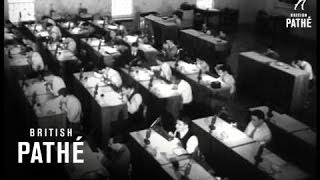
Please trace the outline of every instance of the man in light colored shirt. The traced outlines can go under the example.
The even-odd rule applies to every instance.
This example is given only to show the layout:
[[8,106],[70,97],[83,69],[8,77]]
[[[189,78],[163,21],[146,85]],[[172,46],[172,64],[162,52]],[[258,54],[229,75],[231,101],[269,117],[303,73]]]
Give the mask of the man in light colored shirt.
[[44,63],[42,58],[40,54],[38,53],[40,52],[34,52],[31,47],[27,47],[25,51],[26,52],[26,56],[28,59],[29,64],[32,66],[33,71],[37,72],[40,71],[44,70]]
[[49,33],[51,37],[53,35],[51,34],[56,34],[57,35],[57,39],[59,39],[59,41],[62,36],[61,30],[59,29],[60,28],[50,23],[47,23],[47,30]]
[[140,107],[142,103],[142,97],[140,93],[138,93],[132,85],[124,85],[122,88],[122,90],[124,94],[124,102],[126,102],[128,108],[128,112],[132,115],[138,112]]
[[260,142],[260,144],[264,145],[269,142],[270,142],[272,137],[271,132],[268,126],[264,121],[265,117],[264,118],[264,113],[260,110],[255,110],[251,112],[251,120],[247,126],[245,130],[245,134],[252,138],[256,141]]
[[172,40],[165,40],[167,41],[163,44],[162,51],[165,57],[165,58],[170,60],[171,59],[176,55],[177,55],[178,48],[177,47]]
[[173,80],[172,79],[172,72],[169,64],[165,62],[166,63],[162,63],[160,67],[160,76],[164,78],[169,81]]
[[80,121],[82,112],[82,109],[81,104],[77,97],[76,97],[73,95],[69,94],[66,88],[63,88],[59,90],[59,94],[61,95],[60,103],[62,111],[63,110],[66,112],[69,124],[71,128],[73,128],[74,131],[80,131],[81,129]]
[[233,95],[236,91],[235,80],[232,74],[230,66],[223,64],[219,64],[215,66],[215,70],[220,77],[219,77],[226,87],[230,87],[230,94]]
[[177,78],[179,77],[173,76],[173,80],[174,88],[182,97],[183,102],[184,106],[186,104],[190,104],[192,102],[193,98],[192,93],[192,89],[189,83],[182,79]]
[[313,75],[313,70],[311,64],[308,62],[299,58],[299,59],[292,62],[292,66],[296,68],[298,68],[308,73],[309,77],[310,82],[312,79],[313,81],[314,76]]
[[187,152],[191,154],[195,152],[198,146],[198,138],[190,131],[189,126],[189,122],[188,118],[181,118],[177,120],[176,125],[176,129],[174,133],[170,132],[169,131],[169,135],[174,136],[176,141],[178,140],[181,142],[179,143],[185,150],[186,148]]
[[49,91],[55,96],[59,96],[59,93],[58,93],[60,89],[65,88],[66,88],[66,87],[65,83],[61,77],[53,75],[50,71],[44,73],[44,80],[47,82],[46,85]]
[[63,43],[66,44],[66,49],[70,50],[73,54],[77,54],[76,53],[77,48],[76,43],[74,39],[69,37],[63,37],[62,40]]
[[102,72],[104,77],[108,80],[114,85],[118,87],[120,87],[122,84],[122,80],[120,74],[115,70],[109,67],[106,67],[100,71]]

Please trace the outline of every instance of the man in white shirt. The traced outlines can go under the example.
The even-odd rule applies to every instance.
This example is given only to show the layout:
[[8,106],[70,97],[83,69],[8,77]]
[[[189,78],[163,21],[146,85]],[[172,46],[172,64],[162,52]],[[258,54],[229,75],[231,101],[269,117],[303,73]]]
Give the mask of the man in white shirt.
[[189,104],[191,103],[193,99],[192,90],[192,89],[189,83],[182,79],[177,78],[179,77],[173,76],[172,77],[174,86],[173,88],[182,96],[182,100],[184,105]]
[[62,36],[62,34],[59,28],[59,27],[56,26],[50,23],[47,23],[47,30],[49,33],[51,37],[53,35],[51,34],[56,34],[57,35],[57,39],[60,39]]
[[44,63],[42,58],[39,52],[34,52],[31,47],[27,47],[25,51],[26,52],[26,56],[28,60],[28,61],[31,66],[33,70],[33,71],[38,72],[44,70]]
[[45,72],[44,75],[44,80],[46,81],[46,85],[49,91],[55,96],[59,96],[59,90],[63,89],[61,88],[66,88],[66,87],[65,83],[61,77],[53,75],[51,72]]
[[61,95],[60,103],[61,107],[62,110],[66,112],[69,124],[70,127],[75,131],[81,132],[80,131],[81,129],[80,120],[82,112],[82,109],[81,104],[77,97],[76,97],[73,95],[69,94],[66,88],[63,88],[59,90],[59,94]]
[[162,51],[163,55],[164,53],[165,58],[170,60],[171,59],[176,55],[177,55],[178,48],[177,47],[172,40],[166,40],[167,41],[163,44]]
[[236,91],[235,80],[232,74],[230,66],[223,64],[219,64],[215,66],[215,70],[220,77],[219,77],[226,87],[230,87],[230,94],[233,95],[234,95],[235,91]]
[[247,126],[245,130],[245,134],[252,138],[256,141],[260,142],[261,145],[265,145],[266,143],[270,142],[272,137],[271,132],[268,126],[264,121],[265,117],[264,118],[264,113],[260,110],[255,110],[251,112],[251,120]]
[[77,48],[75,40],[69,37],[63,37],[62,40],[63,43],[66,44],[66,49],[70,50],[73,54],[77,54],[76,53]]
[[122,84],[122,79],[119,73],[115,70],[109,67],[105,67],[105,68],[100,71],[103,73],[104,78],[106,78],[108,82],[109,81],[114,85],[118,87],[120,87]]
[[189,120],[186,118],[181,118],[176,121],[176,129],[174,133],[169,132],[169,136],[170,135],[176,138],[175,139],[180,141],[182,147],[187,150],[188,153],[191,154],[195,152],[198,146],[198,139],[189,129]]
[[293,67],[298,68],[306,72],[306,74],[307,72],[309,76],[310,86],[308,87],[312,87],[313,86],[313,82],[314,78],[313,71],[312,67],[310,63],[304,60],[301,60],[304,58],[300,57],[299,56],[298,60],[293,61],[292,64]]

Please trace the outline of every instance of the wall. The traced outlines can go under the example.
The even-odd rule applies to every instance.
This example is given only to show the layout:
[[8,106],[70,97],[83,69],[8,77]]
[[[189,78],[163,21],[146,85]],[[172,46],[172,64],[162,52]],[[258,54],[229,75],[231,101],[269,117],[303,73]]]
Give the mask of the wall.
[[[316,0],[307,0],[305,4],[305,11],[303,11],[312,16],[312,28],[310,29],[294,29],[290,30],[290,33],[297,36],[307,39],[316,40],[316,36],[317,30],[316,32],[317,26],[317,22],[316,24],[317,18],[317,11]],[[300,11],[295,11],[293,10],[293,6],[289,7],[279,5],[278,0],[265,0],[266,5],[265,6],[265,10],[270,14],[278,14],[286,16],[290,16],[290,13],[297,12],[302,12]]]
[[[53,9],[60,13],[66,13],[64,12],[73,13],[77,13],[80,3],[82,3],[82,7],[86,7],[89,13],[93,14],[95,13],[107,11],[110,12],[111,0],[35,0],[35,9],[37,17],[40,17],[45,14],[49,14],[50,8],[50,4],[53,4]],[[133,0],[134,7],[135,11],[147,12],[152,11],[157,11],[161,14],[167,15],[171,13],[175,9],[179,8],[180,4],[184,2],[187,2],[191,4],[195,4],[196,0],[169,0],[171,1],[165,0]],[[8,17],[6,10],[3,14]],[[7,0],[3,1],[6,5]]]
[[219,9],[228,8],[238,9],[239,11],[239,23],[242,24],[250,24],[255,22],[255,19],[257,11],[263,8],[265,4],[264,0],[215,0],[215,8]]

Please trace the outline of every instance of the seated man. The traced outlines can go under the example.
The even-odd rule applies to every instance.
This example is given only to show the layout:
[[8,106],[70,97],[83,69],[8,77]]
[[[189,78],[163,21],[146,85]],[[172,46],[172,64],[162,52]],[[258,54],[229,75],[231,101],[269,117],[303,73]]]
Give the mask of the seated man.
[[182,147],[187,150],[188,153],[191,154],[196,153],[195,151],[197,150],[198,144],[198,138],[191,132],[189,128],[189,124],[191,120],[187,120],[189,119],[185,117],[183,118],[179,118],[176,122],[176,129],[174,133],[170,132],[169,131],[169,135],[175,137],[175,139],[180,141]]
[[42,16],[41,19],[42,23],[44,26],[45,28],[47,24],[48,23],[49,23],[55,26],[56,26],[56,22],[51,18],[48,16]]
[[103,74],[104,78],[111,82],[111,83],[117,87],[120,87],[122,84],[122,79],[119,73],[115,70],[109,67],[105,67],[105,68],[101,70],[102,74]]
[[182,25],[182,22],[183,12],[182,12],[178,10],[177,9],[174,13],[173,11],[173,17],[166,20],[167,21],[172,21],[176,24],[179,29],[181,29]]
[[191,103],[193,99],[192,93],[192,89],[189,83],[184,80],[179,78],[175,76],[172,76],[172,80],[176,90],[182,97],[182,101],[184,105],[184,106]]
[[131,56],[129,64],[133,66],[141,66],[144,62],[145,64],[145,58],[144,53],[143,51],[138,49],[138,44],[139,43],[135,42],[133,44],[132,42],[131,49]]
[[66,88],[65,82],[64,81],[61,77],[57,76],[56,76],[49,71],[48,71],[44,73],[44,80],[46,81],[46,85],[49,92],[50,92],[55,96],[59,96],[59,90],[63,89],[61,88]]
[[130,45],[129,45],[126,43],[122,41],[117,41],[116,46],[117,44],[117,49],[120,53],[120,55],[116,60],[114,66],[117,67],[125,67],[125,65],[129,64],[131,56],[131,49]]
[[123,138],[117,137],[113,138],[109,139],[108,147],[104,151],[106,158],[103,159],[102,163],[110,172],[112,179],[130,180],[129,174],[130,172],[130,164],[131,154],[128,148],[124,143],[124,142]]
[[272,138],[271,133],[271,132],[268,126],[264,121],[265,117],[263,112],[259,110],[255,110],[250,113],[251,115],[251,120],[247,126],[245,130],[245,134],[252,138],[256,141],[260,142],[261,145],[265,145],[266,143],[270,142],[271,138]]
[[62,36],[61,29],[60,31],[59,27],[50,23],[47,23],[46,28],[47,26],[47,31],[48,31],[51,38],[54,33],[57,37],[56,38],[60,40]]
[[42,58],[39,52],[34,52],[31,47],[27,47],[25,51],[26,53],[26,55],[28,62],[31,66],[34,72],[44,71],[42,70],[44,70],[44,63]]
[[210,67],[209,66],[205,61],[198,58],[196,58],[196,64],[199,69],[201,69],[202,73],[206,73],[210,71]]
[[93,27],[87,22],[83,22],[79,24],[79,28],[80,27],[82,33],[80,34],[83,34],[87,36],[89,36],[93,35],[95,31],[94,27]]
[[230,87],[230,94],[233,95],[234,95],[235,91],[236,91],[235,80],[232,74],[230,66],[223,64],[219,64],[215,66],[215,70],[221,80],[221,81],[225,83],[227,87]]
[[266,52],[262,54],[264,54],[264,55],[274,59],[278,59],[276,60],[280,59],[280,57],[279,53],[276,52],[271,45],[269,45]]
[[70,50],[73,54],[76,54],[77,50],[77,46],[75,40],[73,38],[69,37],[63,37],[62,39],[62,43],[66,45],[66,49]]
[[61,109],[66,112],[67,116],[67,119],[69,123],[69,127],[73,129],[74,132],[76,132],[80,133],[81,131],[81,122],[80,122],[82,111],[81,103],[80,102],[76,96],[69,94],[68,90],[65,88],[63,88],[59,90],[59,95],[61,96],[60,103]]
[[178,51],[177,47],[172,40],[165,40],[167,41],[163,44],[162,51],[164,53],[165,59],[170,60],[175,56],[177,55],[177,51]]
[[309,78],[309,85],[310,89],[312,87],[314,82],[313,83],[314,79],[313,70],[311,64],[309,62],[305,61],[303,57],[298,55],[297,60],[292,61],[291,65],[296,68],[298,68],[306,72],[307,74],[308,72]]
[[128,110],[129,117],[128,118],[129,131],[134,130],[142,129],[144,125],[144,105],[142,104],[143,100],[141,94],[132,86],[134,85],[125,85],[122,87],[122,91],[124,95],[123,97],[123,101],[126,103]]

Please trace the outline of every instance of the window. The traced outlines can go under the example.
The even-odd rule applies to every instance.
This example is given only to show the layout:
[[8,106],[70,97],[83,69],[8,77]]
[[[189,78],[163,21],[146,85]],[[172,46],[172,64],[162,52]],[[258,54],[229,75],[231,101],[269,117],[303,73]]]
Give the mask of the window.
[[196,2],[196,6],[201,9],[210,9],[214,7],[213,0],[197,0]]
[[9,18],[10,21],[13,22],[18,22],[19,20],[24,21],[31,21],[35,20],[35,13],[34,0],[8,0]]
[[119,18],[128,17],[132,17],[133,15],[133,9],[132,0],[112,0],[111,10],[111,14],[113,18]]

